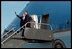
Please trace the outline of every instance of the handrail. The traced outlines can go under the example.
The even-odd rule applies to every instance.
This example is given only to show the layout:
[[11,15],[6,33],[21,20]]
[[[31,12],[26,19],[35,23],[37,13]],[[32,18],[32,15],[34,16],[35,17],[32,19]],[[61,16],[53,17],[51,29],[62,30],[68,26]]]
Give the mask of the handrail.
[[[6,41],[16,33],[17,33],[17,31],[18,31],[25,26],[25,28],[27,24],[30,23],[34,23],[36,22],[27,22],[26,24],[19,28],[19,29],[12,34],[7,38],[3,41],[1,42],[2,46],[5,41]],[[50,25],[51,29],[52,30],[53,30],[51,25],[50,24],[40,23],[36,23],[38,24]]]
[[12,30],[14,30],[14,26],[13,28],[3,35],[2,34],[2,38],[6,35]]
[[49,24],[44,23],[40,23],[38,24],[48,25],[52,28],[50,29],[53,30],[52,26]]
[[17,31],[18,31],[25,26],[23,24],[23,26],[19,28],[19,29],[12,34],[7,38],[3,41],[2,40],[1,44],[4,45],[3,43],[6,41],[16,33],[17,33]]
[[42,24],[44,25],[48,25],[52,28],[50,29],[53,30],[52,26],[50,24],[42,23],[38,23],[32,22],[28,22],[25,24],[25,28],[28,23],[33,23],[38,24],[38,26]]

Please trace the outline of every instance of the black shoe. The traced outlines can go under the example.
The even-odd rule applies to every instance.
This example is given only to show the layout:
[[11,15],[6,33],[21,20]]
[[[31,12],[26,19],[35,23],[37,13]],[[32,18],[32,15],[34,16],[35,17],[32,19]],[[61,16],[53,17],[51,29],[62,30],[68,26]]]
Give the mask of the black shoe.
[[24,35],[20,36],[23,38],[24,38]]

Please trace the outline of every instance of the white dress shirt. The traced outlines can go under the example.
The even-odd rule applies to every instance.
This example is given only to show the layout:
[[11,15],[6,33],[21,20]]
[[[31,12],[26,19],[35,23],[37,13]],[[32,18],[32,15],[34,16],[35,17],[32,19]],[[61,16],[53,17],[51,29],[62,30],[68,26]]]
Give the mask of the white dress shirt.
[[23,19],[24,21],[25,17],[24,15],[22,19]]

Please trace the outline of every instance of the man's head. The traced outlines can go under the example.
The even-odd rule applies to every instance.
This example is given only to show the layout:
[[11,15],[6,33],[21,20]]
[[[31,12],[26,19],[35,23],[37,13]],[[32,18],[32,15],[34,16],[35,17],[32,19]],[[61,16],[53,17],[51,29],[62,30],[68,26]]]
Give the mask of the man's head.
[[24,13],[26,16],[28,14],[26,10]]
[[23,16],[26,16],[28,13],[25,11],[23,14]]

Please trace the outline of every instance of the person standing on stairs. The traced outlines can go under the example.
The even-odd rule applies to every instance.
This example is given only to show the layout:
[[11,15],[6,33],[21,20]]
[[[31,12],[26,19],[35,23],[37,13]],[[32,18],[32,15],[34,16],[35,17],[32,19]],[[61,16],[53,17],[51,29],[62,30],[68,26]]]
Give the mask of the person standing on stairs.
[[[20,27],[21,27],[27,23],[28,22],[30,22],[31,18],[26,10],[22,15],[22,16],[17,15],[16,11],[15,13],[16,15],[20,20]],[[21,29],[22,31],[22,35],[20,36],[24,37],[24,30],[26,29]],[[26,27],[30,27],[30,23],[26,25]],[[24,26],[24,28],[25,28],[25,27]]]

